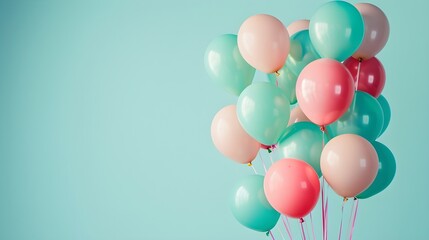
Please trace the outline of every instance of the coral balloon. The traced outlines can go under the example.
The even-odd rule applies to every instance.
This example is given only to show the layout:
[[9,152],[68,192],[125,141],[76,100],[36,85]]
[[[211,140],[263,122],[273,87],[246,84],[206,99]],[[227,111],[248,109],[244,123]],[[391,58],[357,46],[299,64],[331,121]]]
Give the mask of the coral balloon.
[[343,134],[332,139],[327,143],[322,152],[320,163],[323,176],[334,191],[339,195],[343,197],[354,197],[368,188],[374,180],[377,174],[379,161],[377,153],[373,146],[365,139],[357,135],[351,134]]
[[260,175],[251,175],[243,178],[238,181],[233,188],[233,195],[230,201],[231,212],[238,222],[247,227],[256,231],[266,232],[272,229],[276,224],[280,216],[280,214],[274,209],[272,207],[267,200],[264,193],[264,177]]
[[260,147],[260,143],[247,134],[240,124],[237,118],[235,105],[230,105],[221,109],[214,117],[211,126],[211,134],[212,140],[216,148],[224,155],[232,160],[243,164],[251,162],[255,158],[259,151]]
[[352,56],[357,59],[361,58],[364,59],[368,59],[374,56],[383,49],[388,40],[390,29],[388,20],[386,16],[382,10],[376,6],[369,3],[359,3],[354,5],[362,16],[364,20],[364,27],[365,29],[364,38],[360,46],[357,50]]
[[289,50],[290,44],[289,35],[287,30],[280,20],[270,15],[262,14],[258,14],[250,17],[243,22],[238,33],[238,46],[241,54],[248,63],[255,68],[266,73],[272,73],[278,71],[285,63]]
[[368,93],[376,98],[380,95],[385,85],[385,81],[386,77],[384,68],[381,62],[375,57],[360,62],[360,69],[359,66],[359,61],[352,57],[350,57],[343,63],[350,72],[354,78],[355,82],[358,86],[357,85],[357,90],[358,90]]
[[302,218],[309,214],[316,204],[317,203],[320,191],[320,184],[318,176],[314,169],[307,163],[301,160],[293,159],[283,159],[274,163],[267,172],[264,181],[264,190],[268,201],[274,209],[283,214],[295,218]]
[[290,36],[293,36],[294,34],[304,30],[308,30],[310,21],[306,19],[302,19],[293,22],[287,26],[287,29]]
[[337,120],[341,115],[347,111],[352,101],[354,93],[354,88],[353,79],[351,75],[344,65],[337,61],[332,59],[325,58],[313,61],[304,68],[298,78],[296,86],[296,90],[298,103],[306,116],[313,122],[321,126],[329,124]]

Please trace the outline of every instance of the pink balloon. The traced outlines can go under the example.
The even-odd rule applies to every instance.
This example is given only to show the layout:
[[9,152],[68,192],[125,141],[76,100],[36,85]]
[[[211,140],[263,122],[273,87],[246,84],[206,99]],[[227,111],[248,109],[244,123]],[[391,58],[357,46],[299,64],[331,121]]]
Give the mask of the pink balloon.
[[357,89],[361,91],[366,92],[373,96],[375,98],[379,97],[385,85],[385,81],[386,77],[384,68],[381,62],[375,57],[362,61],[360,65],[359,76],[358,75],[359,61],[352,57],[344,61],[343,63],[353,76],[355,80],[355,84],[358,83]]
[[345,113],[352,101],[354,94],[354,87],[353,78],[343,64],[335,60],[327,58],[322,58],[312,62],[305,67],[300,74],[297,81],[296,88],[297,100],[304,114],[313,122],[321,126],[327,125],[335,121]]
[[381,51],[387,42],[389,36],[390,30],[388,19],[382,10],[376,6],[368,3],[359,3],[354,5],[361,14],[364,20],[365,33],[364,38],[360,46],[357,51],[352,56],[357,59],[361,58],[364,59],[368,59],[374,56]]
[[211,131],[212,140],[216,148],[225,156],[239,163],[245,164],[254,160],[260,149],[260,143],[247,134],[241,126],[236,115],[236,105],[230,105],[221,109],[215,116],[212,122]]
[[290,43],[288,31],[278,19],[270,15],[262,14],[258,14],[250,17],[244,21],[239,30],[237,38],[239,50],[244,59],[253,67],[261,71],[268,73],[272,73],[280,70],[283,66],[289,53]]
[[311,122],[305,114],[304,114],[299,106],[297,106],[291,111],[290,115],[290,118],[288,123],[288,127],[289,126],[295,123],[300,122]]
[[273,208],[279,212],[290,217],[297,218],[305,217],[315,206],[318,200],[320,189],[320,184],[318,176],[314,169],[307,163],[301,160],[293,159],[283,159],[274,163],[267,172],[264,181],[264,189],[267,199]]
[[287,26],[287,29],[290,36],[294,35],[296,33],[304,30],[308,30],[309,28],[309,23],[310,21],[306,19],[301,19],[303,20],[298,20],[293,22]]
[[333,190],[339,195],[343,197],[354,197],[368,188],[374,180],[378,171],[378,155],[372,144],[362,137],[352,134],[344,134],[336,137],[329,141],[322,151],[320,165],[321,163],[321,170],[324,177]]

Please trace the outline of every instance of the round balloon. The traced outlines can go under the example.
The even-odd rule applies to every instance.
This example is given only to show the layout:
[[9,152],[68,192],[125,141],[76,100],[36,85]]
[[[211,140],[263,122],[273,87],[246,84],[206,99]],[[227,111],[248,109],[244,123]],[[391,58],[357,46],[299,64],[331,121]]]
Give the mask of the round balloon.
[[278,71],[285,63],[289,50],[290,44],[288,31],[287,30],[280,20],[270,15],[264,14],[259,14],[250,17],[243,22],[238,33],[238,45],[240,52],[245,60],[252,66],[257,69],[266,73],[272,73]]
[[384,67],[378,59],[374,57],[363,61],[357,60],[351,56],[343,63],[350,72],[354,78],[355,82],[357,85],[357,90],[369,93],[371,95],[376,98],[380,95],[385,85],[385,79],[386,79]]
[[310,21],[306,19],[302,19],[293,22],[287,26],[287,29],[290,36],[293,36],[294,34],[304,30],[308,30]]
[[212,140],[216,148],[225,156],[239,163],[245,164],[254,160],[260,149],[260,144],[248,134],[245,131],[241,126],[237,118],[235,105],[230,105],[221,109],[214,117],[211,126],[211,134]]
[[295,159],[283,159],[274,163],[267,172],[264,181],[264,189],[267,199],[273,208],[284,215],[295,218],[302,218],[309,214],[316,204],[317,203],[320,191],[320,184],[318,176],[314,169],[307,163],[303,161]]
[[300,122],[311,122],[305,114],[304,114],[298,104],[294,109],[291,110],[290,117],[289,121],[288,126],[290,126],[295,123]]
[[316,49],[322,57],[335,59],[341,62],[349,57],[359,48],[364,36],[364,24],[363,19],[357,8],[345,1],[331,1],[321,6],[311,18],[309,28],[311,40]]
[[369,141],[373,141],[379,136],[381,131],[383,127],[384,121],[383,111],[379,103],[375,98],[368,94],[360,91],[356,91],[353,101],[349,108],[338,120],[331,124],[327,126],[329,133],[335,136],[348,133],[355,134],[359,135],[365,138]]
[[363,41],[360,46],[357,50],[353,55],[354,58],[359,59],[368,59],[374,56],[381,51],[387,42],[389,36],[390,30],[388,19],[382,10],[376,6],[369,3],[359,3],[354,5],[361,14],[364,20],[364,26],[365,32]]
[[277,86],[288,96],[289,102],[290,104],[294,104],[297,102],[296,95],[296,87],[297,75],[294,74],[287,66],[288,65],[284,65],[281,69],[277,71],[277,73],[268,74],[268,78],[269,82]]
[[240,54],[237,44],[237,36],[232,34],[226,34],[218,37],[211,41],[206,50],[204,60],[205,58],[205,68],[210,78],[223,89],[232,94],[238,96],[246,87],[252,83],[255,73],[255,69],[246,62]]
[[318,54],[310,40],[310,38],[308,30],[304,30],[295,34],[290,37],[290,52],[287,58],[286,65],[294,74],[298,76],[304,67],[313,61],[320,58],[319,54]]
[[233,194],[230,203],[231,212],[238,222],[251,229],[262,232],[266,232],[272,229],[276,224],[281,214],[272,208],[272,207],[265,197],[264,188],[264,177],[260,175],[251,175],[243,178],[237,182],[233,188]]
[[298,78],[296,86],[296,91],[298,103],[306,116],[314,123],[321,126],[327,125],[337,120],[348,108],[353,99],[354,91],[354,85],[352,76],[342,63],[332,59],[324,58],[313,61],[304,68]]
[[247,133],[262,144],[267,145],[272,145],[276,143],[285,129],[286,129],[289,118],[290,108],[288,97],[281,89],[269,83],[259,82],[251,85],[244,90],[239,97],[237,104],[237,113],[239,121],[241,125]]
[[326,135],[321,132],[318,126],[310,122],[299,122],[288,127],[283,135],[280,139],[277,147],[275,153],[276,155],[275,159],[292,158],[299,159],[304,161],[311,165],[320,178],[321,175],[320,164],[320,158],[322,150],[323,143],[327,141]]
[[363,192],[356,197],[361,198],[368,198],[373,196],[379,193],[388,187],[392,181],[395,175],[396,171],[396,164],[394,156],[390,149],[383,144],[379,142],[373,142],[372,144],[377,152],[379,161],[379,166],[377,175],[374,181],[370,186],[370,187]]
[[386,98],[382,95],[380,95],[377,99],[383,111],[384,120],[382,129],[379,135],[380,136],[384,133],[388,126],[390,122],[391,116],[391,111],[390,106]]
[[351,134],[343,134],[332,139],[328,142],[322,151],[321,160],[320,159],[322,173],[324,177],[333,190],[339,195],[343,197],[354,197],[368,188],[374,180],[377,174],[378,168],[378,158],[377,153],[373,146],[365,139],[357,135]]

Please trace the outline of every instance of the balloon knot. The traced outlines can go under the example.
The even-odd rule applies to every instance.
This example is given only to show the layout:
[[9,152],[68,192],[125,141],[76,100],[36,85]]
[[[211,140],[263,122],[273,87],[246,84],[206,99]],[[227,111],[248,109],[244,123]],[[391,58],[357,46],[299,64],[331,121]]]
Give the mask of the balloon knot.
[[277,77],[281,75],[280,74],[278,71],[275,71],[275,73]]
[[252,165],[252,163],[250,162],[247,164],[250,168]]
[[363,61],[363,58],[359,57],[358,60],[360,63]]
[[354,197],[355,202],[358,198],[356,197]]
[[300,223],[303,223],[304,221],[303,217],[302,219],[301,217],[299,220]]
[[326,130],[326,128],[323,124],[321,127],[320,125],[320,130],[323,132],[327,131]]
[[344,197],[343,201],[344,203],[348,201],[348,198],[346,197]]
[[270,231],[267,231],[266,234],[266,236],[269,236],[270,235]]

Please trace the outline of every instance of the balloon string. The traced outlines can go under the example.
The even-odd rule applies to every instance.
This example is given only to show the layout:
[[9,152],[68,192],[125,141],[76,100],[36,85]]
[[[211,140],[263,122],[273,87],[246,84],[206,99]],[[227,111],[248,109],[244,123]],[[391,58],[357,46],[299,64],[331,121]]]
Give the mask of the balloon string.
[[345,203],[347,202],[347,198],[344,198],[341,209],[341,215],[340,226],[339,231],[338,240],[341,240],[342,232],[343,225],[344,209]]
[[306,237],[303,224],[304,223],[304,219],[302,218],[299,219],[300,223],[302,236],[302,240],[306,240]]
[[285,240],[285,238],[281,230],[279,229],[281,228],[277,228],[279,233],[280,233],[280,234],[282,238],[282,240]]
[[264,161],[260,152],[258,153],[260,158],[263,165],[263,167],[266,174],[267,170],[267,169]]
[[355,199],[356,203],[356,207],[353,216],[354,214],[353,219],[351,230],[349,238],[349,240],[352,240],[354,229],[357,215],[359,203],[359,201],[356,197]]
[[351,231],[351,227],[353,218],[353,214],[355,210],[355,207],[356,197],[353,201],[351,210],[350,215],[348,227],[348,231],[347,231],[349,234],[350,236]]
[[275,240],[273,233],[270,231],[269,232],[270,237],[271,235],[272,240]]
[[321,193],[322,203],[322,226],[323,240],[326,240],[325,236],[326,228],[325,210],[325,187],[324,189],[325,181],[323,176],[322,178],[322,189]]
[[282,215],[281,217],[282,221],[287,233],[288,233],[288,235],[291,240],[293,239],[291,233],[290,228],[288,226],[289,223],[286,223],[285,218],[287,221],[287,217],[285,217]]
[[251,162],[247,164],[249,165],[248,166],[252,168],[255,174],[258,174],[255,168]]
[[361,63],[363,59],[361,58],[358,59],[359,63],[358,61],[358,66],[356,78],[355,90],[357,91],[358,89],[360,75]]
[[270,151],[269,154],[268,153],[269,157],[269,158],[271,162],[271,164],[275,163],[273,161],[273,159]]
[[326,240],[328,239],[328,200],[329,202],[328,196],[328,192],[329,186],[327,183],[327,187],[325,195],[326,195],[325,210],[325,216],[326,222],[325,220],[326,227],[325,225],[326,232],[325,230],[326,237],[325,235]]
[[312,214],[310,211],[310,218],[311,226],[312,230],[313,240],[316,240],[316,238],[314,230],[314,226],[313,221]]
[[276,87],[278,87],[278,79],[280,75],[280,74],[277,70],[275,73],[276,77],[275,79],[276,83],[275,81],[276,84]]
[[[304,221],[304,222],[306,233],[307,236],[310,236],[308,228],[308,225],[306,221]],[[311,237],[309,237],[309,238],[310,238]]]

